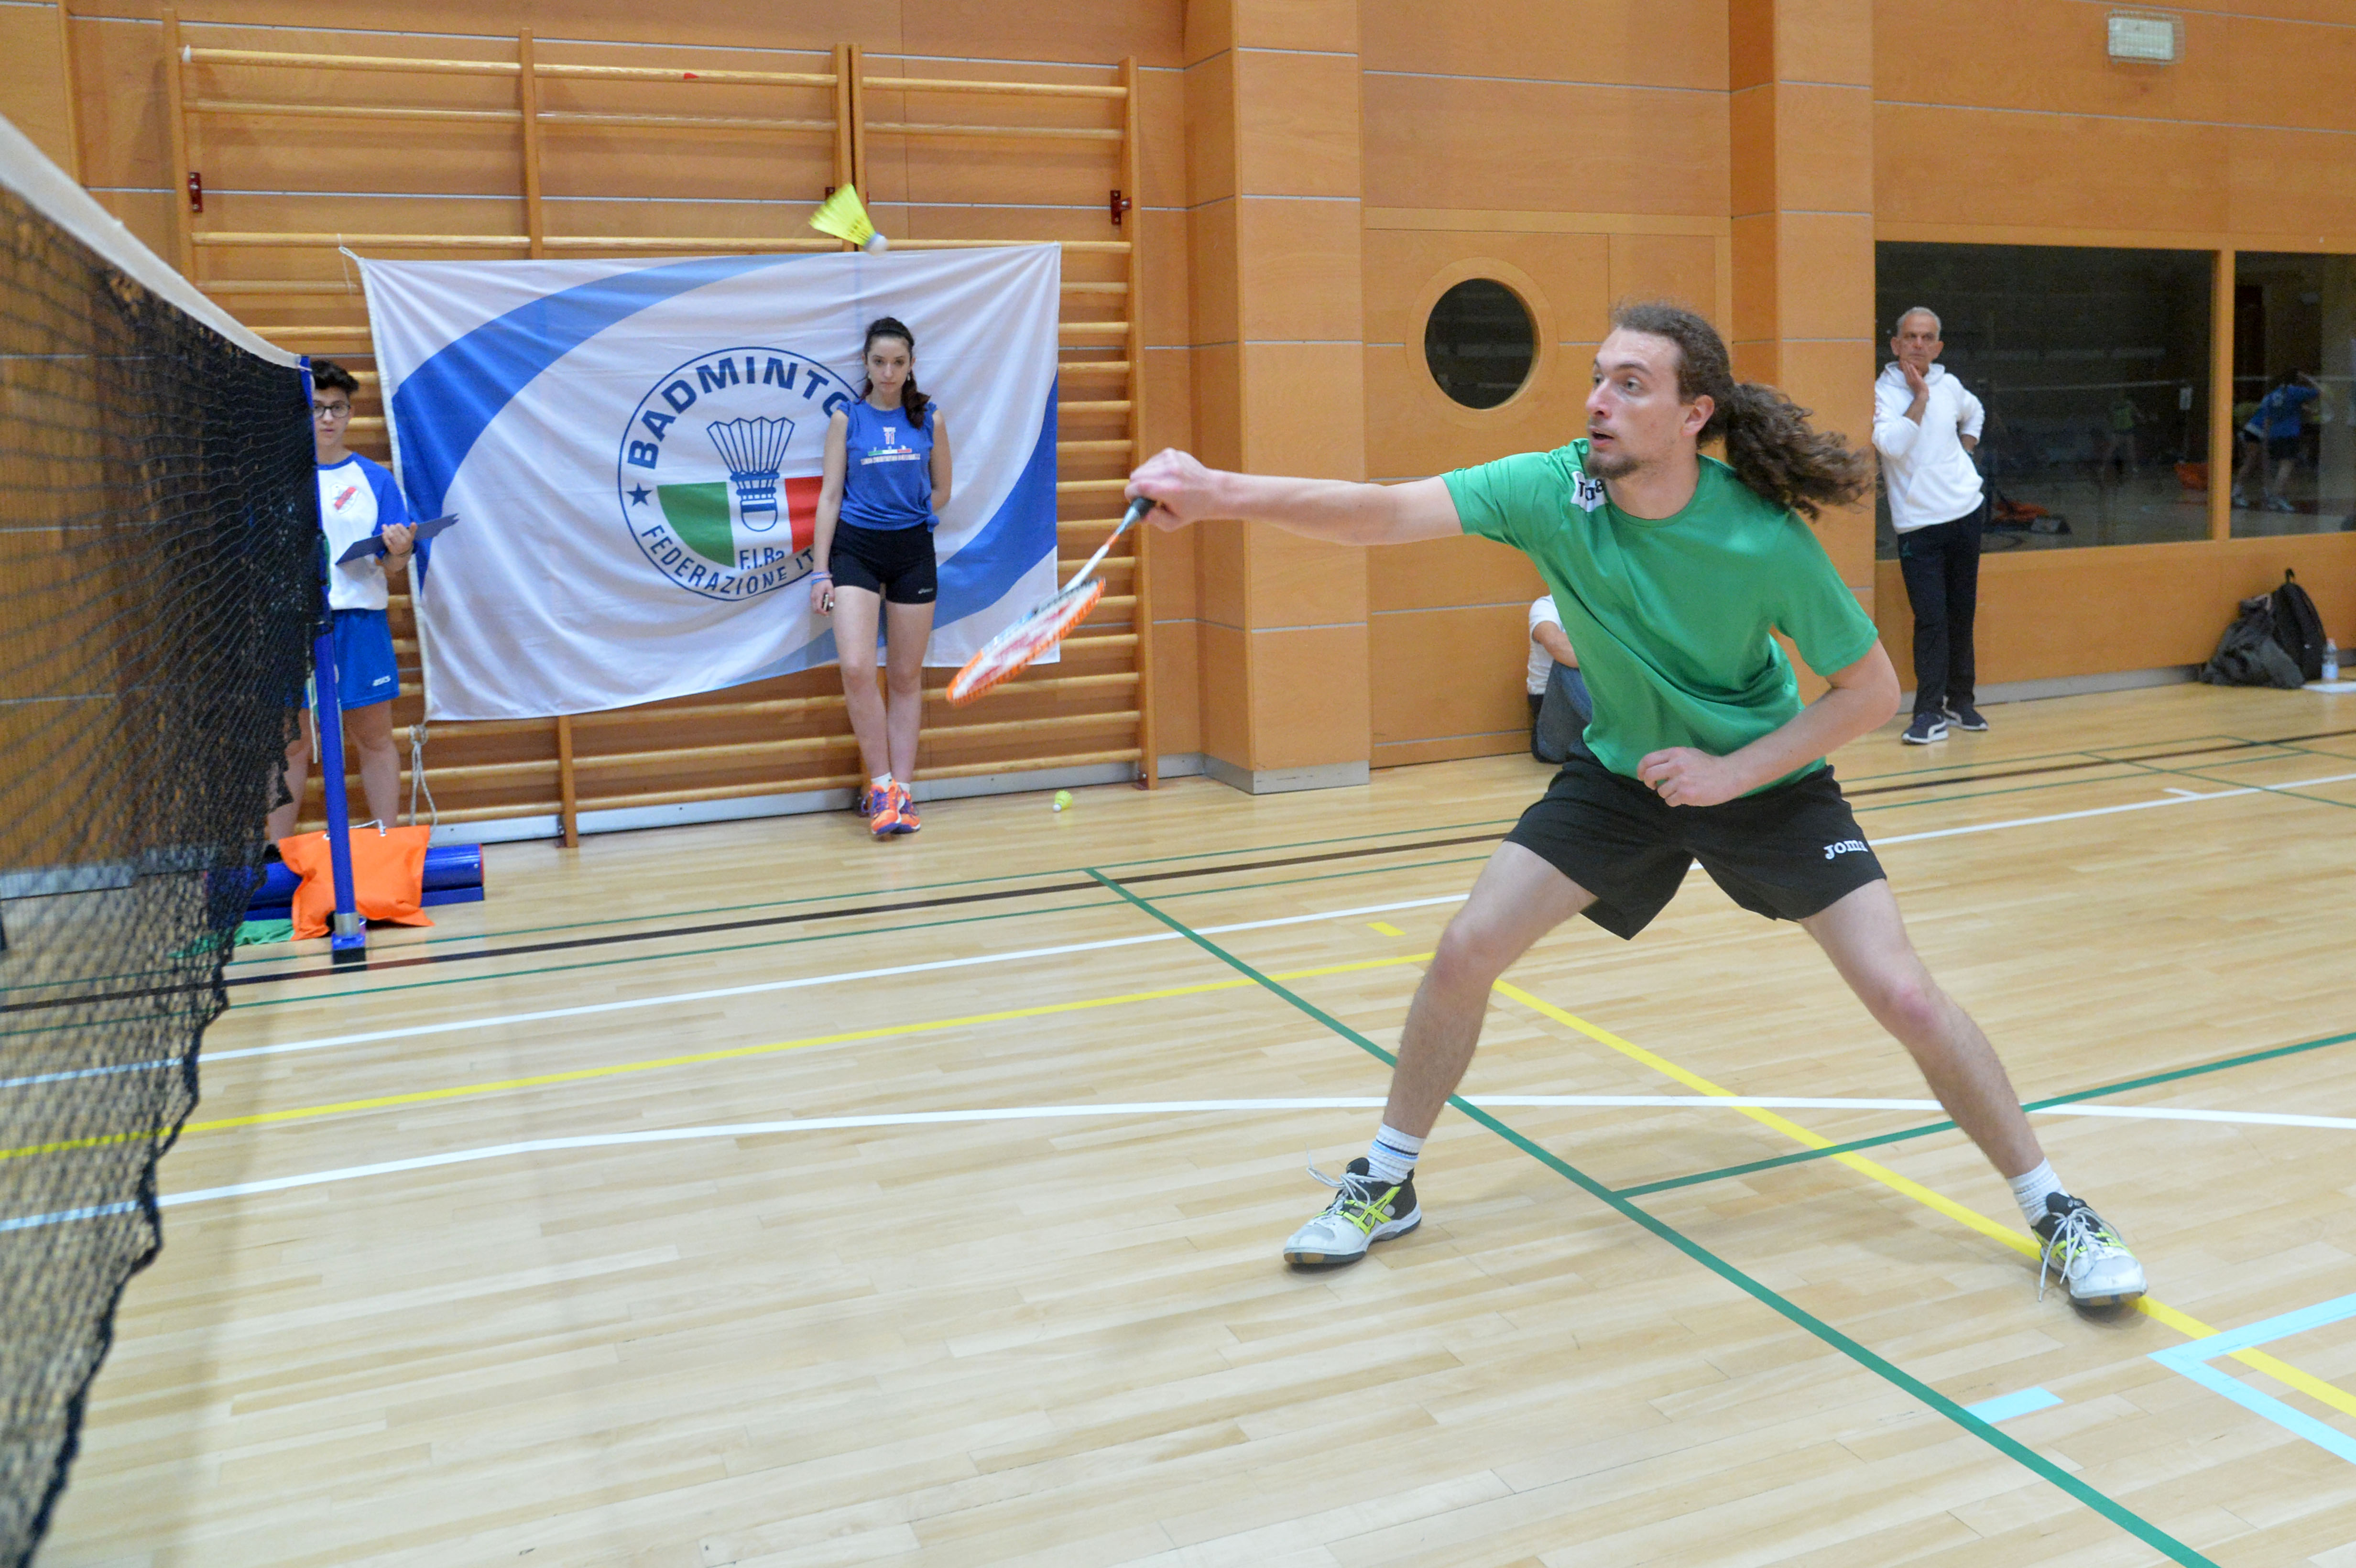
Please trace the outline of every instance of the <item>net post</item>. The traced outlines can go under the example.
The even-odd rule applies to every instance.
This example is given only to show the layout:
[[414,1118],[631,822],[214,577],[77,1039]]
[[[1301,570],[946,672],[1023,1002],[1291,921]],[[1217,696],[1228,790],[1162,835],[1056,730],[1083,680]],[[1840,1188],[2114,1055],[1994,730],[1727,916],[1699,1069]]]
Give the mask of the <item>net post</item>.
[[[316,545],[318,576],[315,611],[318,631],[313,641],[314,690],[317,699],[316,724],[334,902],[330,926],[330,957],[337,964],[365,959],[365,925],[358,914],[350,846],[345,762],[328,577],[331,568],[323,535]],[[316,395],[308,355],[300,360],[304,406],[307,411]]]
[[335,904],[330,931],[331,956],[337,963],[365,958],[366,929],[357,912],[350,842],[344,750],[332,627],[316,637],[313,645],[316,686],[318,700],[316,721],[320,748],[320,767]]

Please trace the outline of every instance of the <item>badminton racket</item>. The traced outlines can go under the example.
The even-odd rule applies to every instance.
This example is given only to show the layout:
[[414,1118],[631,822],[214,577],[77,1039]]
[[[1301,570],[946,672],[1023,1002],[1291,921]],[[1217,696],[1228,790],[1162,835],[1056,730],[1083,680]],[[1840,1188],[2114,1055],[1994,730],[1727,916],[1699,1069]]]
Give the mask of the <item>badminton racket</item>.
[[1119,538],[1153,508],[1153,499],[1141,496],[1132,500],[1116,528],[1065,586],[985,644],[955,675],[945,693],[952,706],[968,703],[1016,674],[1057,644],[1093,610],[1107,590],[1105,581],[1091,575]]

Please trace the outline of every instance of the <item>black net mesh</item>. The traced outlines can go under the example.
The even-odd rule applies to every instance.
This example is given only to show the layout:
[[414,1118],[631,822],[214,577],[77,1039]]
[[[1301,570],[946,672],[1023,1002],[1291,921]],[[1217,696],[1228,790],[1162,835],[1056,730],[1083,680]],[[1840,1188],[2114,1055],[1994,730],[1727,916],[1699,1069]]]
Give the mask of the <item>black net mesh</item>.
[[110,265],[11,190],[0,189],[0,1564],[27,1563],[60,1491],[123,1286],[160,1247],[155,1169],[197,1100],[196,1051],[202,1029],[227,1005],[220,975],[260,858],[290,690],[300,690],[316,596],[317,504],[302,373],[250,355]]

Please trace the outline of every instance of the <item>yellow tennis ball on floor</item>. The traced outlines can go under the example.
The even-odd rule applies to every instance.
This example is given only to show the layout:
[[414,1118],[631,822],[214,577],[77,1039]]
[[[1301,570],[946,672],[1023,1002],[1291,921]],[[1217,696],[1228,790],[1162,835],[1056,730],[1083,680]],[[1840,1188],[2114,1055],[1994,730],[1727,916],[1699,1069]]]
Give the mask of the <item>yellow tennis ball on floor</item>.
[[870,235],[864,242],[864,248],[867,252],[873,254],[881,254],[888,250],[889,242],[885,235],[879,231]]
[[1073,805],[1073,797],[1069,789],[1057,790],[1053,798],[1053,810],[1059,812],[1066,810]]

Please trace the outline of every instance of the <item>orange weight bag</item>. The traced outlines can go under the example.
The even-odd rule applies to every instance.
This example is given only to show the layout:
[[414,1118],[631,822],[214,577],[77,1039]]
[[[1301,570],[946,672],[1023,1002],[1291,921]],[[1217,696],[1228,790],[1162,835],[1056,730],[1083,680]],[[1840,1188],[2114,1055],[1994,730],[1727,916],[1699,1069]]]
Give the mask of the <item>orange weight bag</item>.
[[[380,831],[363,826],[349,835],[357,912],[365,919],[428,926],[434,923],[421,913],[423,866],[431,828],[417,825]],[[298,939],[327,935],[334,900],[330,849],[325,831],[279,840],[279,848],[285,864],[303,880],[291,902],[294,935]]]

